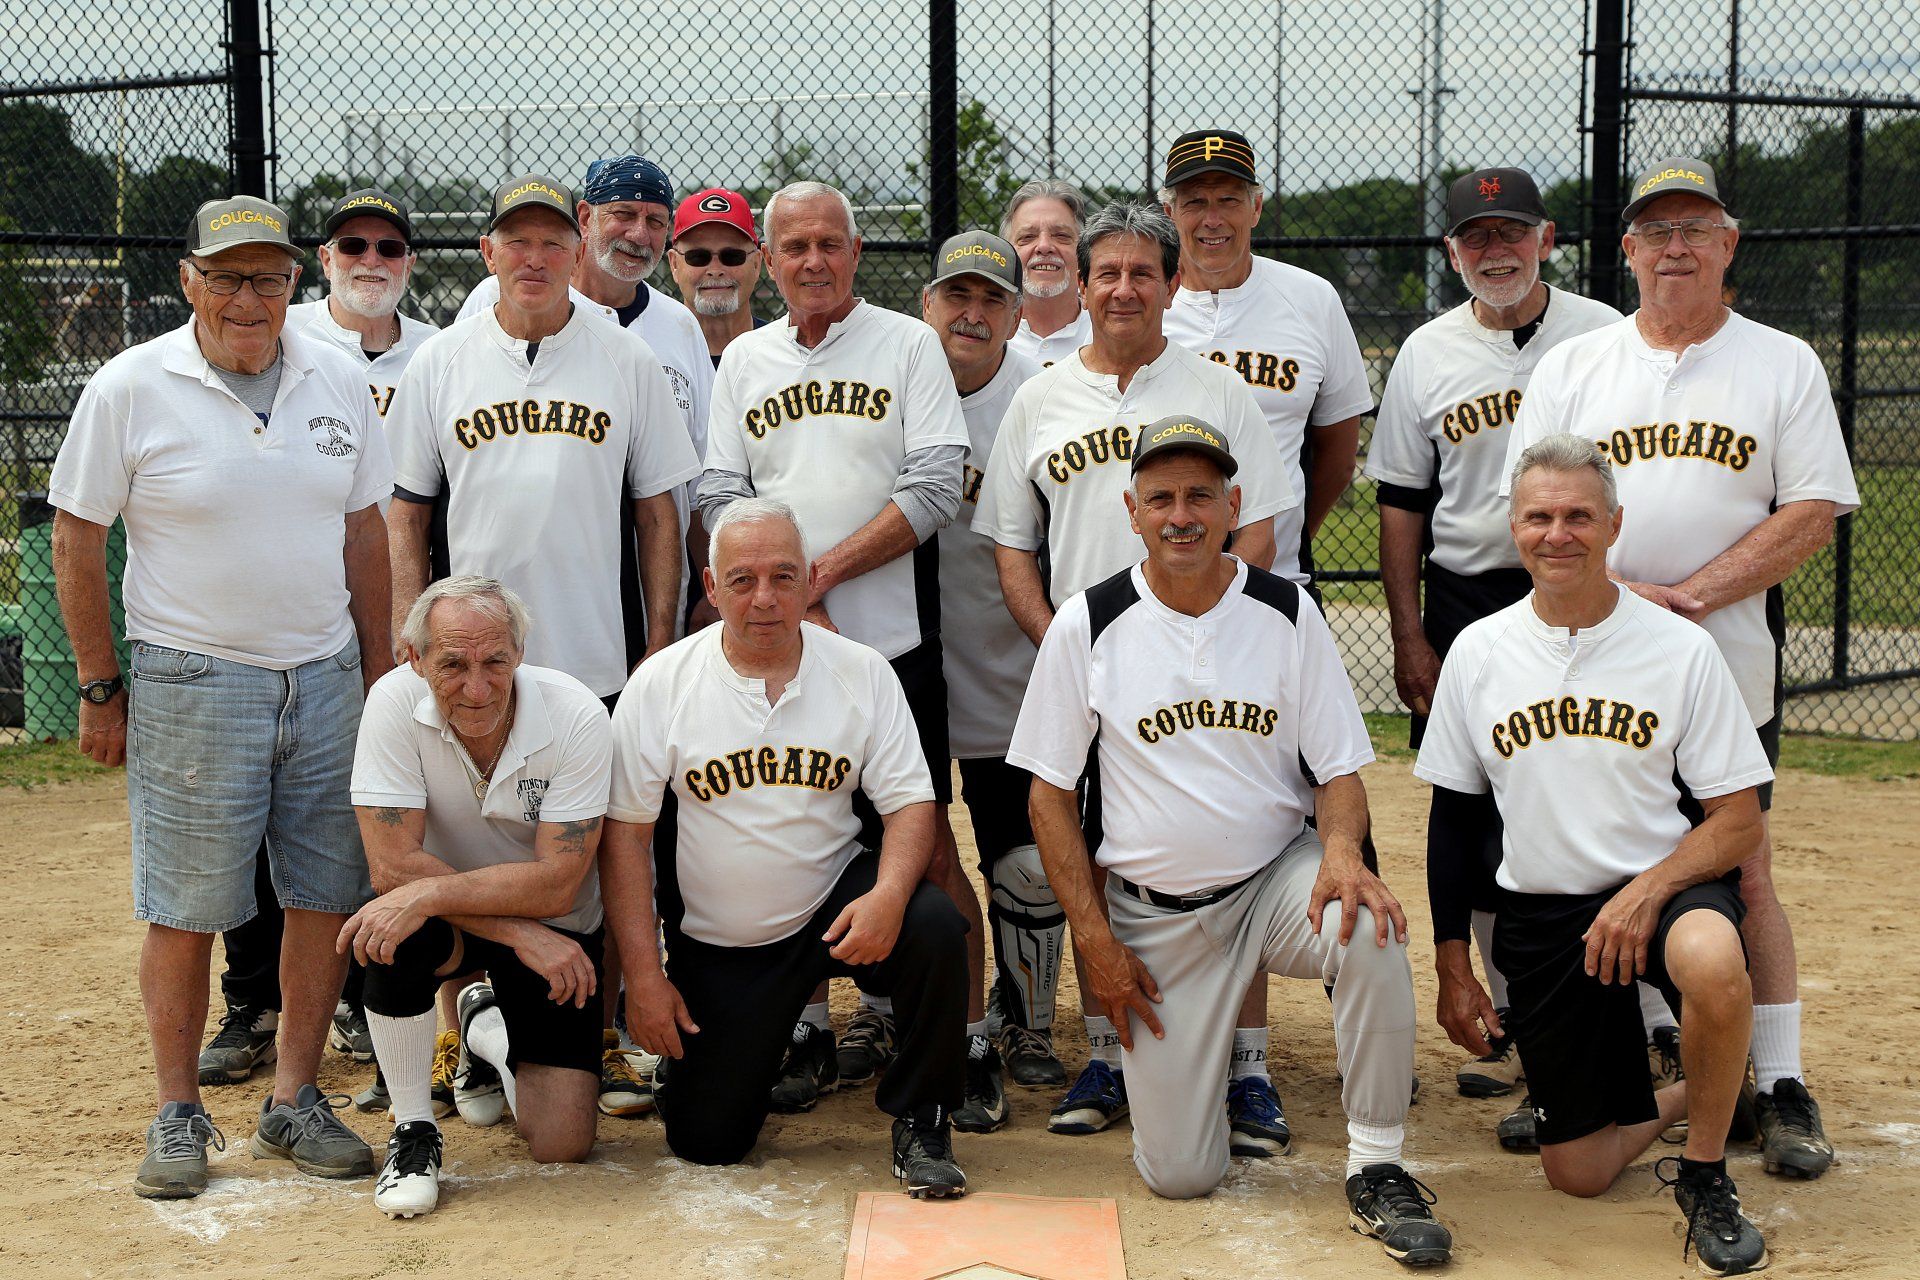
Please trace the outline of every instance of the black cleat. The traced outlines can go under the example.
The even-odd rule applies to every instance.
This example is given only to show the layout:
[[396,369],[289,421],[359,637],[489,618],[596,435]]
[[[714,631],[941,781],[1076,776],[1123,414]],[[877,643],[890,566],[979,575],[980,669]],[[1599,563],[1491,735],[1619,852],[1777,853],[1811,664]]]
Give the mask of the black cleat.
[[1066,1070],[1054,1050],[1050,1031],[1039,1031],[1008,1021],[1002,1026],[999,1048],[1009,1076],[1016,1084],[1028,1088],[1057,1087],[1066,1083]]
[[1350,1211],[1350,1225],[1356,1232],[1380,1240],[1387,1255],[1410,1267],[1440,1266],[1450,1260],[1452,1240],[1449,1230],[1435,1220],[1429,1207],[1438,1202],[1432,1192],[1397,1164],[1370,1164],[1345,1182]]
[[1817,1178],[1826,1172],[1834,1160],[1834,1150],[1823,1129],[1819,1107],[1801,1081],[1791,1077],[1780,1079],[1771,1092],[1755,1094],[1754,1107],[1765,1172],[1805,1179]]
[[1673,1186],[1676,1201],[1687,1220],[1687,1237],[1682,1259],[1692,1254],[1703,1271],[1714,1276],[1740,1275],[1765,1268],[1769,1260],[1764,1239],[1756,1227],[1741,1213],[1737,1189],[1726,1173],[1706,1168],[1690,1174],[1677,1171],[1678,1159],[1670,1157],[1677,1169],[1671,1178],[1660,1170],[1669,1160],[1661,1160],[1655,1170],[1663,1186]]
[[985,1035],[970,1036],[963,1105],[952,1116],[953,1126],[964,1132],[983,1133],[995,1131],[1007,1122],[1010,1112],[1002,1077],[1002,1065],[998,1052]]
[[886,1069],[896,1055],[896,1026],[893,1015],[863,1006],[855,1012],[837,1046],[837,1072],[839,1085],[848,1086],[864,1084]]
[[895,1119],[892,1128],[892,1164],[894,1176],[903,1180],[912,1199],[958,1198],[966,1193],[966,1177],[953,1158],[951,1138],[951,1118],[943,1107],[936,1105],[918,1109],[911,1119]]
[[781,1070],[781,1078],[771,1089],[771,1109],[776,1112],[790,1114],[811,1111],[820,1097],[835,1090],[839,1083],[836,1049],[833,1034],[804,1021],[796,1022]]

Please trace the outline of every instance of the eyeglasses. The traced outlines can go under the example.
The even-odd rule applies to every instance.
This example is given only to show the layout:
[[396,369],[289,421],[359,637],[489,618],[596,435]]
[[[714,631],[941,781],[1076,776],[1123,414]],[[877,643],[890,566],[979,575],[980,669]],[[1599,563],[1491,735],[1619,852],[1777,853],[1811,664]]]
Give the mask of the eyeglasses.
[[1655,221],[1630,228],[1630,233],[1647,248],[1665,248],[1674,232],[1679,232],[1685,244],[1692,247],[1701,247],[1710,242],[1715,231],[1726,228],[1728,224],[1697,219],[1679,221]]
[[260,273],[246,274],[222,270],[208,271],[189,261],[188,265],[200,275],[208,292],[217,295],[236,295],[244,285],[250,285],[255,295],[262,298],[279,297],[286,293],[293,277],[291,273]]
[[736,247],[717,250],[702,248],[680,249],[675,250],[687,265],[697,268],[707,267],[716,256],[722,264],[729,267],[737,267],[743,265],[753,251]]
[[1486,248],[1496,235],[1503,244],[1517,244],[1535,232],[1536,227],[1506,220],[1497,228],[1479,227],[1458,234],[1452,237],[1457,244],[1476,252]]
[[393,238],[382,238],[374,242],[362,237],[340,237],[330,243],[335,250],[351,258],[357,258],[365,254],[371,245],[383,259],[399,260],[407,257],[411,250],[405,241]]

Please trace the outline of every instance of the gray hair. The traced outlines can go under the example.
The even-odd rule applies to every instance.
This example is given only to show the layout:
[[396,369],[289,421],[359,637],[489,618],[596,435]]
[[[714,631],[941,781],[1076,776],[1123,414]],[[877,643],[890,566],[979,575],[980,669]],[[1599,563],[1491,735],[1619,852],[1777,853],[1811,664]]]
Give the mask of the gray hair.
[[709,564],[717,560],[718,542],[723,531],[735,525],[766,521],[781,521],[791,526],[800,544],[803,559],[810,563],[805,533],[793,508],[785,502],[763,497],[738,499],[728,504],[708,528],[709,538]]
[[1024,184],[1014,192],[1007,205],[999,225],[999,235],[1007,239],[1012,220],[1017,212],[1024,204],[1037,199],[1051,199],[1061,202],[1068,210],[1077,229],[1083,227],[1086,221],[1089,203],[1085,195],[1071,183],[1055,179],[1035,179]]
[[426,587],[411,606],[402,626],[402,639],[416,654],[425,655],[432,637],[428,618],[436,604],[447,601],[460,603],[507,626],[515,651],[524,651],[525,639],[532,625],[531,615],[523,600],[512,590],[496,579],[475,575],[459,575],[441,579]]
[[1092,250],[1099,241],[1117,235],[1136,236],[1159,245],[1164,276],[1170,283],[1178,269],[1180,242],[1178,230],[1170,218],[1157,207],[1128,201],[1117,201],[1100,208],[1085,224],[1077,244],[1078,268],[1083,285],[1090,276]]
[[832,185],[818,181],[804,180],[791,183],[776,191],[768,200],[762,212],[761,219],[764,242],[771,248],[775,240],[776,207],[783,201],[790,203],[809,199],[832,198],[838,202],[844,214],[849,234],[853,238],[859,235],[851,201],[845,193]]
[[[1178,188],[1163,186],[1158,188],[1155,193],[1155,199],[1163,206],[1169,206],[1174,203]],[[1250,199],[1264,196],[1264,190],[1258,182],[1249,181],[1245,184],[1245,193]]]
[[1606,509],[1609,516],[1619,509],[1617,486],[1610,457],[1587,438],[1567,433],[1555,433],[1528,447],[1522,452],[1511,473],[1510,486],[1510,516],[1515,511],[1521,479],[1531,471],[1539,469],[1568,474],[1589,470],[1599,477]]

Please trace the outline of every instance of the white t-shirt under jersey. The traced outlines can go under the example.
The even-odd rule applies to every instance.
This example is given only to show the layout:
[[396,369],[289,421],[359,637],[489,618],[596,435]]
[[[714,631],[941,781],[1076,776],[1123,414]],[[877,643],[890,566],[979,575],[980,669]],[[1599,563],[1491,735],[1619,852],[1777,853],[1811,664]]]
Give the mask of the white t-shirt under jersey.
[[1731,673],[1705,631],[1622,588],[1607,619],[1573,635],[1540,619],[1531,596],[1465,628],[1445,659],[1414,773],[1435,785],[1476,795],[1492,790],[1504,824],[1502,861],[1496,879],[1506,889],[1533,894],[1595,894],[1618,886],[1669,856],[1690,830],[1675,779],[1701,800],[1760,785],[1773,776]]
[[1196,416],[1224,433],[1239,467],[1233,482],[1242,489],[1241,525],[1251,524],[1299,504],[1299,493],[1289,487],[1282,458],[1251,394],[1234,373],[1169,341],[1160,356],[1136,372],[1123,393],[1115,376],[1089,372],[1077,351],[1025,383],[1013,396],[987,467],[972,528],[1001,545],[1032,552],[1045,547],[1050,573],[1049,592],[1055,606],[1140,559],[1141,541],[1131,528],[1122,495],[1129,483],[1134,434],[1142,427],[1171,414]]
[[288,306],[283,332],[298,331],[331,344],[362,365],[377,415],[383,419],[389,411],[394,393],[405,367],[423,342],[439,330],[432,324],[398,313],[399,339],[393,346],[369,361],[365,355],[360,334],[337,323],[332,317],[327,299]]
[[[582,683],[559,671],[522,664],[514,674],[515,708],[506,743],[482,799],[474,798],[477,767],[453,733],[424,679],[407,664],[392,670],[370,689],[360,724],[351,782],[354,805],[426,810],[425,851],[458,871],[534,860],[537,825],[597,819],[606,814],[612,767],[611,735],[605,706]],[[603,920],[596,866],[588,869],[569,911],[544,923],[576,932],[592,933]]]
[[1138,565],[1067,601],[1044,638],[1007,759],[1060,789],[1074,789],[1097,739],[1103,838],[1094,856],[1101,866],[1136,883],[1169,894],[1192,894],[1241,881],[1268,865],[1300,832],[1314,807],[1313,785],[1356,771],[1374,758],[1368,736],[1328,626],[1306,592],[1285,579],[1241,564],[1220,602],[1198,618],[1170,609],[1154,595]]
[[398,488],[427,499],[447,490],[450,572],[495,576],[523,596],[533,615],[526,660],[568,672],[602,697],[620,689],[627,675],[620,584],[622,501],[665,493],[697,474],[699,468],[665,376],[642,339],[577,309],[562,330],[540,341],[535,361],[528,363],[526,342],[506,335],[490,308],[441,332],[424,344],[403,376],[387,426]]
[[1415,489],[1437,488],[1440,494],[1430,522],[1433,545],[1428,557],[1443,569],[1468,576],[1520,565],[1508,522],[1508,504],[1501,494],[1509,432],[1534,371],[1547,353],[1567,339],[1620,320],[1620,314],[1608,305],[1550,287],[1547,309],[1526,345],[1516,348],[1511,332],[1489,329],[1477,321],[1471,300],[1419,327],[1401,343],[1382,397],[1364,471],[1377,481]]
[[[860,302],[811,349],[799,344],[791,320],[778,320],[742,335],[727,346],[717,370],[705,467],[747,476],[756,495],[787,502],[798,515],[811,555],[817,557],[874,519],[891,500],[906,455],[936,445],[967,446],[969,438],[951,371],[936,335],[923,321]],[[935,628],[918,611],[921,574],[938,571],[931,548],[924,546],[831,589],[823,603],[839,631],[894,658],[918,646]]]
[[[1609,557],[1609,567],[1630,581],[1677,585],[1746,535],[1779,506],[1802,500],[1831,500],[1841,515],[1858,509],[1859,498],[1824,368],[1807,342],[1731,312],[1719,332],[1679,356],[1647,346],[1632,317],[1561,344],[1537,367],[1508,449],[1507,474],[1525,447],[1553,432],[1570,432],[1596,441],[1611,458],[1625,518],[1622,532]],[[1759,591],[1703,619],[1730,665],[1756,725],[1772,719],[1778,645],[1766,621],[1765,591]]]
[[1044,368],[1051,366],[1091,341],[1091,314],[1082,307],[1071,322],[1050,334],[1042,336],[1035,333],[1024,318],[1018,323],[1016,331],[1009,341],[1008,349]]
[[323,344],[289,331],[282,335],[283,371],[268,422],[263,423],[225,384],[200,351],[192,322],[120,353],[97,370],[79,397],[48,482],[51,505],[98,525],[125,521],[128,551],[123,587],[127,638],[281,671],[337,653],[354,637],[344,563],[345,517],[373,506],[391,492],[393,472],[361,367]]
[[947,690],[949,754],[957,759],[1004,757],[1035,655],[1035,648],[1008,611],[998,578],[994,540],[970,528],[986,467],[1005,412],[1019,386],[1039,372],[1038,365],[1008,349],[992,380],[960,401],[971,440],[966,463],[959,514],[939,536],[943,666]]
[[669,789],[675,797],[678,830],[673,869],[685,910],[679,926],[692,938],[719,946],[759,946],[789,937],[817,910],[859,850],[860,822],[852,807],[853,792],[861,790],[882,816],[934,798],[931,777],[899,679],[876,650],[803,622],[801,662],[775,704],[767,703],[764,680],[741,676],[724,655],[724,625],[711,626],[676,643],[644,664],[632,676],[614,714],[615,765],[609,816],[631,824],[657,821]]
[[1323,426],[1366,413],[1373,405],[1371,388],[1350,321],[1333,285],[1308,271],[1269,259],[1254,257],[1248,281],[1236,288],[1214,292],[1179,289],[1164,322],[1164,333],[1171,340],[1234,371],[1246,383],[1273,434],[1292,491],[1302,497],[1301,503],[1275,516],[1276,571],[1302,584],[1308,579],[1299,566],[1307,482],[1301,462],[1307,426]]

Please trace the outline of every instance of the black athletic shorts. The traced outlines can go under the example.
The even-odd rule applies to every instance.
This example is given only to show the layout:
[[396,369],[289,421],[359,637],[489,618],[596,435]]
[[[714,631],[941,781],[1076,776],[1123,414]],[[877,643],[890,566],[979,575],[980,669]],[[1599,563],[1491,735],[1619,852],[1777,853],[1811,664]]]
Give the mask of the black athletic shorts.
[[[1645,1036],[1636,984],[1610,985],[1586,974],[1584,933],[1617,890],[1577,895],[1525,894],[1502,890],[1495,921],[1493,962],[1507,976],[1511,1009],[1505,1026],[1516,1040],[1536,1114],[1536,1131],[1542,1145],[1572,1141],[1614,1124],[1626,1126],[1658,1118],[1646,1055]],[[1737,871],[1678,893],[1663,908],[1650,946],[1645,980],[1658,988],[1674,1010],[1682,1004],[1664,965],[1664,942],[1675,921],[1691,909],[1717,911],[1737,927],[1745,916]]]
[[[1462,575],[1449,571],[1427,559],[1424,566],[1424,595],[1421,620],[1423,632],[1438,656],[1443,660],[1465,627],[1523,599],[1532,590],[1531,578],[1522,568],[1498,569],[1475,575]],[[1410,724],[1410,747],[1420,747],[1427,717],[1414,714]]]
[[1032,774],[1008,763],[1004,757],[959,759],[963,799],[970,817],[983,875],[990,878],[992,866],[1014,848],[1035,844],[1028,808]]

